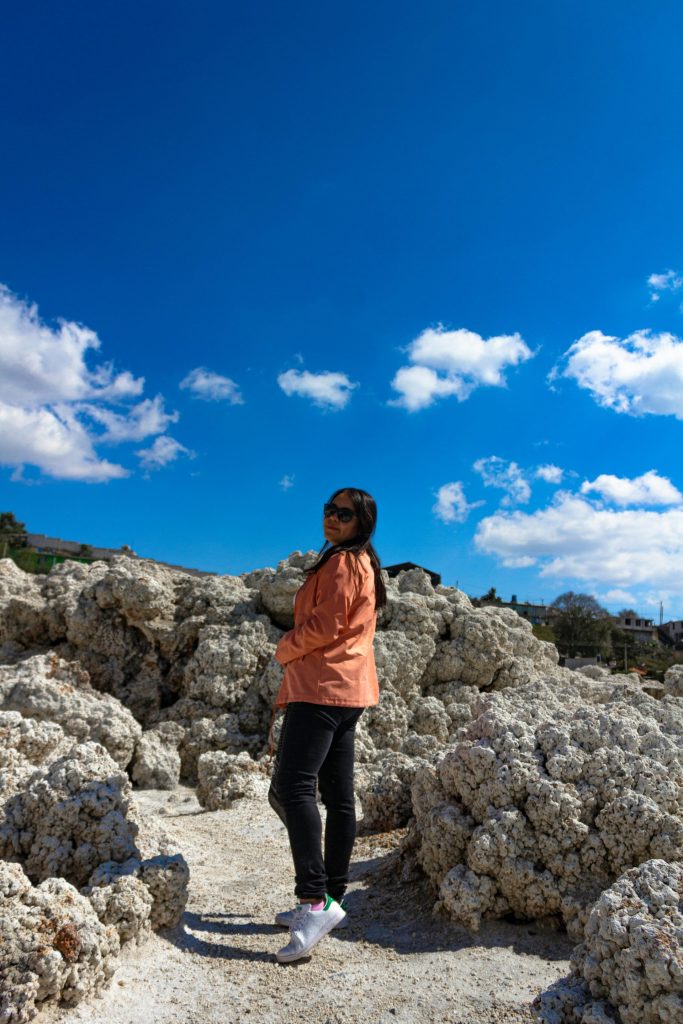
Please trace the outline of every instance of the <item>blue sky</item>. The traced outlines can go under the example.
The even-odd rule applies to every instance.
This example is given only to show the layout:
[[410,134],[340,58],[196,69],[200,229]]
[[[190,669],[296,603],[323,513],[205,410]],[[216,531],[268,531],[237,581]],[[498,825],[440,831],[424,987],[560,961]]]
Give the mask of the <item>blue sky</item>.
[[593,591],[612,610],[631,603],[644,614],[683,618],[683,476],[679,454],[683,432],[683,181],[681,9],[678,3],[584,2],[320,4],[147,3],[24,5],[5,15],[0,68],[4,101],[0,256],[0,503],[38,531],[103,545],[129,544],[140,554],[222,572],[241,572],[321,544],[320,506],[336,486],[354,484],[374,493],[381,513],[376,540],[382,562],[415,560],[476,595],[495,585],[504,596],[549,601],[565,589]]

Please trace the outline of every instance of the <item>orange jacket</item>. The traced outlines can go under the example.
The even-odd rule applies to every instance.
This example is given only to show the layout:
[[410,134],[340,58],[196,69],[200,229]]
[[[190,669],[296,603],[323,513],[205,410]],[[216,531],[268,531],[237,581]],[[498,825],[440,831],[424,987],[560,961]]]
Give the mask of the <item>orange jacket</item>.
[[281,637],[274,656],[285,668],[284,677],[275,701],[277,708],[294,701],[353,707],[366,707],[379,703],[379,689],[374,660],[373,643],[376,622],[374,572],[368,555],[364,552],[359,555],[343,550],[332,555],[322,568],[306,580],[297,593],[294,605],[295,627]]

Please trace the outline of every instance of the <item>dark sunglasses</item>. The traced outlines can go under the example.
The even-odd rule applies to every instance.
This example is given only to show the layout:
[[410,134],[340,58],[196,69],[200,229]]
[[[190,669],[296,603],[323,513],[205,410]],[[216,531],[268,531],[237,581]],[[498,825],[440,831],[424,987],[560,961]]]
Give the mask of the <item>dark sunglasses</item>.
[[351,509],[342,507],[338,507],[333,503],[324,503],[324,517],[328,518],[333,515],[336,515],[340,523],[349,523],[357,514]]

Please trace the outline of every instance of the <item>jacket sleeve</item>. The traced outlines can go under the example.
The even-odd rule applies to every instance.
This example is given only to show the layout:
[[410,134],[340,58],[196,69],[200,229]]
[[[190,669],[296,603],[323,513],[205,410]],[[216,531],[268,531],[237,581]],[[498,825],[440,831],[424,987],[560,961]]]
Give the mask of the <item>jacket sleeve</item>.
[[344,552],[331,558],[320,571],[318,600],[311,616],[305,621],[283,635],[278,643],[275,653],[276,660],[283,665],[318,648],[326,646],[339,637],[348,627],[349,612],[355,596],[355,583],[350,560],[353,556]]

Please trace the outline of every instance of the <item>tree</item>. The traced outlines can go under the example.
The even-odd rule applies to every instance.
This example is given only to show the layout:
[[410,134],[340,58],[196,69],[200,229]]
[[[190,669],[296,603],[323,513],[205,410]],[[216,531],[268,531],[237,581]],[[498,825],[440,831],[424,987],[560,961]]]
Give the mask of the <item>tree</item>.
[[611,622],[609,614],[592,595],[577,593],[570,591],[558,596],[550,605],[559,612],[553,617],[552,626],[560,652],[568,657],[600,655],[607,658],[611,653]]
[[537,623],[532,626],[533,634],[537,639],[550,642],[557,645],[557,639],[553,630],[549,625],[541,623]]
[[478,598],[473,599],[472,604],[478,607],[488,605],[500,605],[503,603],[501,598],[497,593],[495,587],[491,587],[485,594]]
[[24,523],[18,521],[12,512],[0,512],[0,548],[3,558],[7,553],[9,546],[18,547],[25,546],[27,533]]

